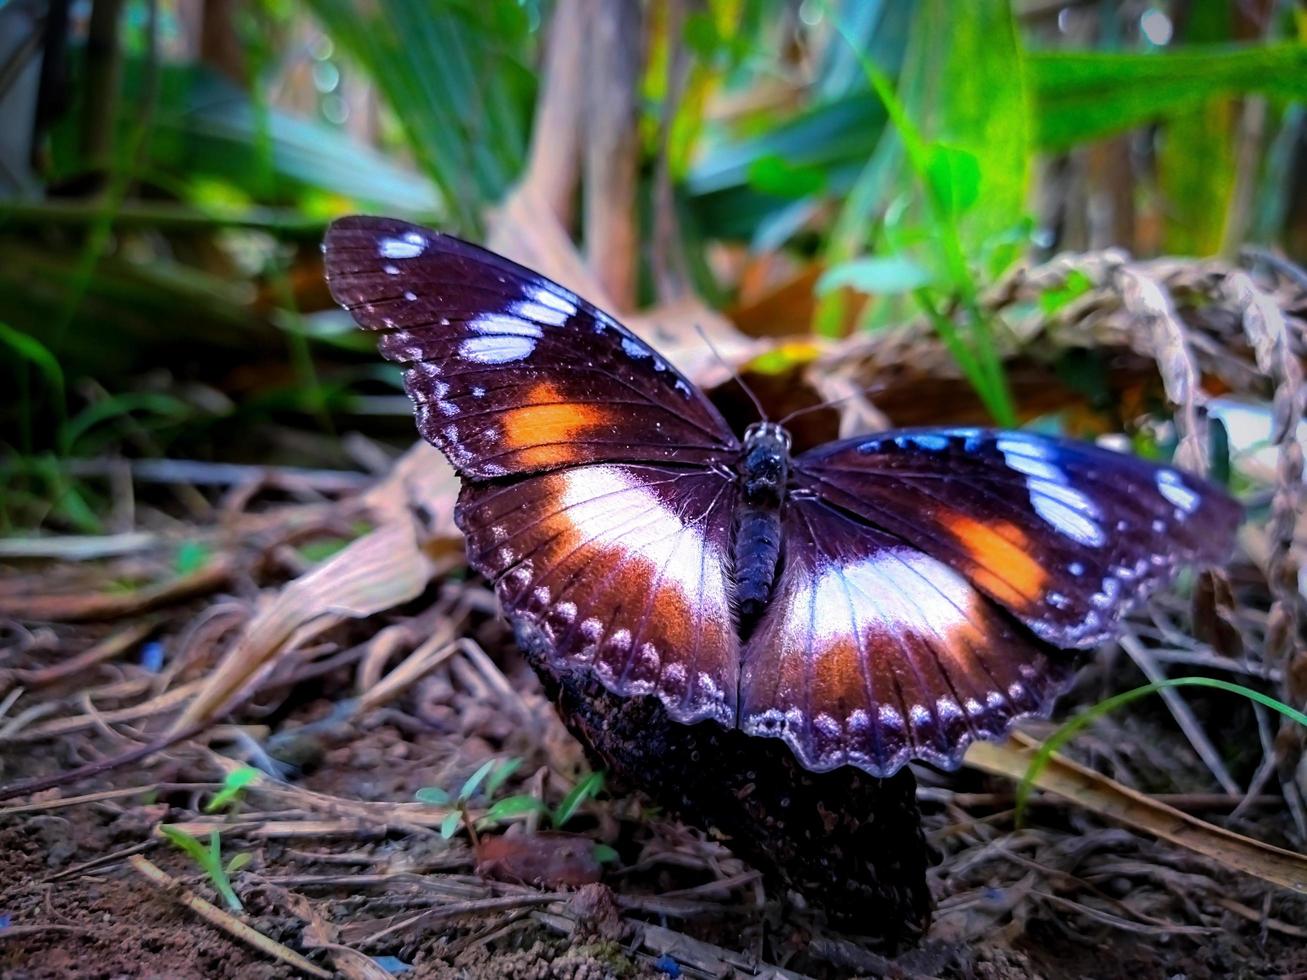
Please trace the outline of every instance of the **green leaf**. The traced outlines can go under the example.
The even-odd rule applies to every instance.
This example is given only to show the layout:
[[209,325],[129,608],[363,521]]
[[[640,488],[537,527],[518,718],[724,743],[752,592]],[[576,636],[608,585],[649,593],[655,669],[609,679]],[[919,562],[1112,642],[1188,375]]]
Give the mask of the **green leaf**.
[[13,328],[4,322],[0,322],[0,343],[12,350],[16,355],[34,365],[40,372],[56,395],[60,404],[64,402],[65,381],[62,369],[57,359],[45,345],[31,335]]
[[520,768],[524,761],[522,757],[512,757],[499,765],[486,780],[485,791],[487,798],[491,798],[502,786],[507,779]]
[[232,857],[227,863],[224,870],[229,875],[234,874],[251,863],[253,856],[250,852],[239,852]]
[[419,802],[433,805],[442,806],[449,804],[452,798],[449,792],[439,787],[421,787],[415,794],[415,799]]
[[484,763],[465,781],[456,798],[460,801],[466,801],[470,799],[500,760],[491,759]]
[[593,857],[598,864],[613,863],[618,861],[620,856],[616,850],[609,845],[602,843],[595,843],[593,850]]
[[87,446],[81,443],[94,428],[102,423],[139,413],[156,416],[161,419],[180,420],[193,414],[192,408],[180,399],[158,392],[137,392],[112,395],[90,405],[68,421],[63,439],[69,451],[79,450],[83,451],[99,449],[99,445]]
[[209,853],[205,846],[196,838],[180,828],[165,824],[160,826],[160,831],[170,842],[183,851],[202,867],[208,862]]
[[1257,92],[1298,101],[1307,100],[1307,46],[1298,42],[1261,45],[1194,45],[1164,52],[1139,53],[1079,52],[1030,53],[1026,60],[1035,99],[1037,139],[1042,150],[1059,151],[1085,141],[1119,132],[1183,109],[1201,105],[1214,95]]
[[1217,679],[1204,677],[1183,677],[1150,683],[1105,699],[1062,725],[1042,743],[1032,759],[1029,768],[1017,788],[1015,803],[1015,822],[1021,825],[1030,793],[1035,781],[1058,749],[1095,720],[1130,702],[1164,689],[1185,686],[1208,687],[1240,695],[1274,710],[1307,729],[1307,715],[1286,704],[1251,688]]
[[231,910],[238,912],[243,911],[243,906],[231,885],[227,872],[221,859],[219,834],[216,830],[211,832],[207,847],[194,837],[177,827],[161,824],[160,831],[168,840],[191,857],[207,876]]
[[[212,554],[212,549],[202,541],[188,540],[181,543],[178,548],[174,560],[174,569],[178,575],[183,576],[196,572],[205,566]],[[231,779],[234,773],[228,773],[227,780]]]
[[527,139],[525,124],[534,102],[534,77],[525,66],[533,58],[527,12],[517,3],[450,3],[445,0],[407,0],[401,3],[377,3],[366,0],[309,0],[307,5],[335,41],[365,70],[371,84],[397,117],[419,166],[442,189],[454,224],[467,235],[481,226],[481,213],[487,205],[498,200],[519,175],[525,158]]
[[761,193],[788,198],[799,199],[814,195],[825,189],[827,178],[826,172],[818,167],[793,164],[782,156],[769,154],[752,161],[747,168],[748,185]]
[[974,154],[962,149],[941,144],[930,147],[927,166],[929,189],[942,213],[954,221],[975,204],[979,196],[981,177],[979,162]]
[[902,256],[855,259],[830,268],[823,273],[816,285],[816,291],[820,296],[842,287],[851,287],[861,292],[873,295],[903,293],[929,285],[933,279],[928,269],[914,261]]
[[533,796],[524,794],[506,797],[493,804],[483,815],[482,820],[491,823],[510,819],[534,812],[547,813],[548,809],[541,801]]
[[442,837],[447,840],[453,837],[457,830],[461,821],[462,813],[460,810],[453,810],[443,819],[439,829]]
[[585,801],[598,795],[603,789],[605,775],[603,769],[590,774],[578,782],[562,801],[554,812],[551,821],[554,827],[560,829],[570,820]]
[[228,773],[224,780],[223,787],[205,807],[205,813],[213,813],[234,801],[245,788],[255,783],[261,778],[261,774],[258,770],[248,766],[242,766]]
[[1053,314],[1092,289],[1092,281],[1080,270],[1072,269],[1060,286],[1050,288],[1041,293],[1038,300],[1040,308],[1045,315]]
[[933,143],[928,168],[930,185],[945,214],[955,219],[965,213],[969,219],[959,228],[965,254],[972,258],[986,239],[1011,226],[1020,218],[1026,205],[1031,165],[1031,101],[1027,86],[1024,49],[1020,42],[1010,0],[976,0],[962,5],[949,0],[920,0],[901,86],[901,96],[911,116]]

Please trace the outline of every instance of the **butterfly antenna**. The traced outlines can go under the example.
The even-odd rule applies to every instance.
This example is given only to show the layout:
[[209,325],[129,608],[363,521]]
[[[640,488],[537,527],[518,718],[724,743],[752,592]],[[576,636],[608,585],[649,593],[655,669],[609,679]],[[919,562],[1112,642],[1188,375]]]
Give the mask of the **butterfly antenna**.
[[720,353],[707,335],[702,326],[696,323],[695,329],[715,357],[727,370],[755,407],[761,421],[768,421],[768,416],[760,401],[752,390],[743,380],[738,372]]
[[776,423],[783,426],[796,417],[816,411],[833,407],[870,393],[883,390],[887,387],[884,382],[877,382],[859,389],[849,394],[836,399],[826,401],[798,409],[788,414]]

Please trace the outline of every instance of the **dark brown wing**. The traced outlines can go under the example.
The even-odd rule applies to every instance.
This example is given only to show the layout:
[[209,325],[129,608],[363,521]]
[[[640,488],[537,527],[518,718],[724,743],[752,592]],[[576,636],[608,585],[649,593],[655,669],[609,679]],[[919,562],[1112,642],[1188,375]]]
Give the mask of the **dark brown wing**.
[[744,649],[739,726],[747,733],[783,738],[809,770],[826,770],[850,763],[878,777],[889,776],[912,757],[954,768],[972,739],[1000,737],[1019,716],[1045,714],[1072,674],[1075,659],[1052,651],[988,600],[958,572],[899,538],[870,527],[802,491],[789,500],[783,524],[783,567],[769,606]]
[[1111,636],[1121,615],[1155,588],[1171,580],[1182,565],[1218,563],[1228,557],[1243,509],[1218,488],[1189,474],[1089,444],[1028,433],[964,429],[925,429],[891,432],[828,444],[800,456],[795,463],[796,481],[807,490],[956,570],[1050,643],[1060,647],[1089,647]]
[[331,293],[363,327],[378,332],[382,355],[405,366],[405,387],[415,404],[419,431],[448,457],[463,476],[484,479],[594,462],[624,461],[710,463],[738,450],[737,440],[706,397],[640,339],[604,313],[562,287],[502,257],[458,239],[395,219],[355,216],[333,222],[323,245]]
[[611,691],[625,695],[651,694],[660,698],[676,721],[691,722],[711,718],[730,728],[735,724],[740,652],[730,602],[729,539],[736,488],[731,480],[715,472],[643,465],[608,464],[571,467],[496,485],[465,484],[457,513],[473,566],[494,580],[504,609],[528,628],[531,639],[557,668],[590,668]]

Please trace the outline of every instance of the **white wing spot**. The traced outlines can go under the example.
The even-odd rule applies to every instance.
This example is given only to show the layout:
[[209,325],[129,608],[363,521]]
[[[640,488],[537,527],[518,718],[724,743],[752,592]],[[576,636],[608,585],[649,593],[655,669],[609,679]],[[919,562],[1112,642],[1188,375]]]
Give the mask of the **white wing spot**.
[[561,313],[565,318],[576,314],[577,308],[575,297],[570,294],[564,295],[561,289],[557,292],[537,285],[527,287],[527,295],[530,300]]
[[419,256],[425,251],[426,241],[420,233],[409,231],[399,238],[389,237],[381,239],[379,245],[379,253],[381,257],[392,259],[411,259]]
[[509,312],[516,316],[529,320],[554,326],[562,326],[566,321],[569,315],[553,306],[529,301],[519,301],[511,306]]
[[1060,501],[1036,493],[1032,495],[1032,504],[1040,517],[1062,534],[1082,544],[1095,547],[1103,545],[1105,539],[1098,524],[1080,512]]
[[813,726],[819,733],[828,738],[837,738],[841,733],[841,728],[839,724],[831,715],[824,713],[819,713],[813,720]]
[[1157,472],[1156,481],[1159,492],[1169,501],[1185,513],[1191,514],[1196,510],[1199,504],[1199,496],[1185,484],[1177,473],[1170,470],[1162,469]]
[[645,358],[651,356],[651,351],[645,346],[639,342],[629,337],[623,337],[621,341],[621,346],[627,355],[635,359]]
[[663,677],[669,686],[678,688],[684,685],[686,680],[686,670],[683,664],[677,662],[673,662],[667,666],[663,672]]
[[499,364],[521,360],[529,356],[535,349],[536,341],[528,336],[514,335],[500,335],[496,336],[474,336],[466,338],[460,343],[459,354],[466,360],[484,364]]
[[956,702],[949,698],[945,697],[939,697],[936,702],[936,710],[939,717],[943,720],[958,718],[962,718],[962,712],[960,707]]

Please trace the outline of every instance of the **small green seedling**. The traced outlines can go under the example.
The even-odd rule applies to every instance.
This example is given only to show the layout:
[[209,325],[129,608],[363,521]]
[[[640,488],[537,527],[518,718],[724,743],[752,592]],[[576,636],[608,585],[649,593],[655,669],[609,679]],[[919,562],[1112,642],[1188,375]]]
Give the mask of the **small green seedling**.
[[229,908],[237,913],[243,911],[243,906],[232,887],[229,876],[249,864],[252,857],[248,852],[237,853],[224,865],[221,856],[219,832],[211,831],[208,847],[196,838],[178,827],[163,825],[159,829],[171,843],[190,856],[208,877]]
[[214,813],[227,806],[238,802],[246,787],[250,786],[259,779],[261,774],[258,770],[248,766],[242,766],[228,773],[223,782],[223,787],[206,805],[204,809],[205,813]]
[[426,787],[418,790],[415,797],[420,802],[453,808],[441,823],[441,836],[448,840],[454,836],[461,822],[466,828],[475,847],[477,840],[476,830],[468,816],[468,802],[484,787],[485,798],[490,799],[510,776],[522,765],[523,760],[517,756],[503,761],[495,759],[488,760],[469,777],[455,795],[439,787]]
[[474,822],[468,815],[468,803],[480,792],[489,803],[505,782],[522,765],[523,759],[515,757],[504,761],[488,760],[467,779],[455,795],[439,787],[426,787],[416,792],[418,802],[451,807],[450,813],[443,820],[439,831],[446,840],[453,837],[461,823],[466,829],[473,844],[477,843],[477,831],[531,813],[541,813],[553,829],[561,829],[576,813],[582,805],[602,792],[605,774],[601,771],[591,773],[579,780],[558,806],[552,810],[534,796],[522,794],[505,797],[491,803],[485,813]]
[[589,774],[577,782],[556,808],[551,810],[541,801],[531,795],[518,795],[506,797],[494,803],[478,821],[478,826],[483,827],[506,821],[527,813],[536,812],[543,815],[552,829],[560,830],[568,823],[585,802],[596,797],[604,789],[604,771],[597,771]]

